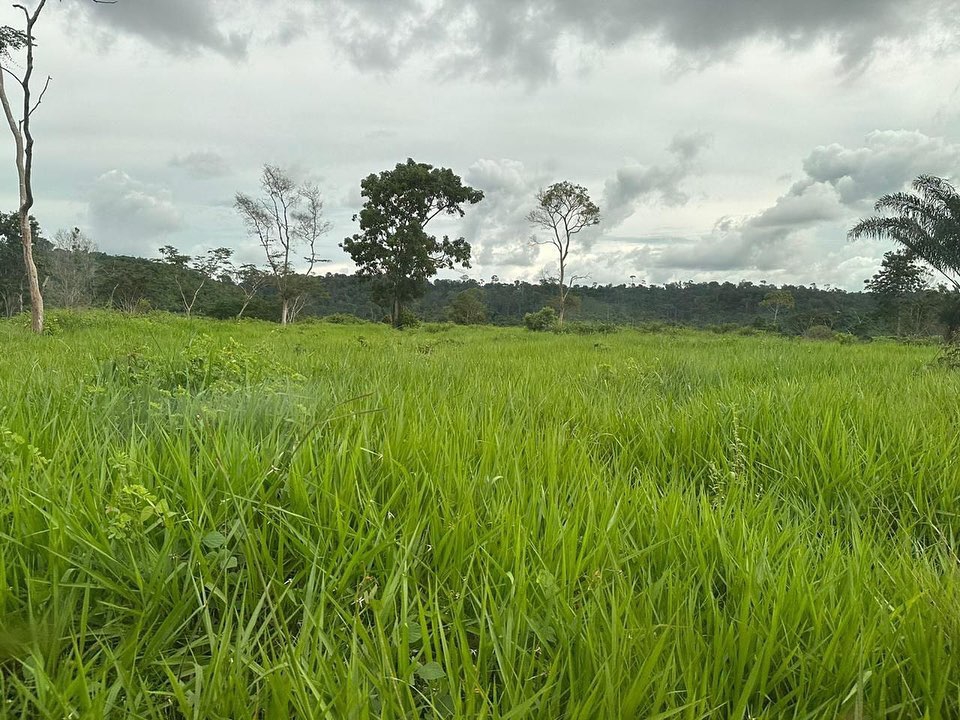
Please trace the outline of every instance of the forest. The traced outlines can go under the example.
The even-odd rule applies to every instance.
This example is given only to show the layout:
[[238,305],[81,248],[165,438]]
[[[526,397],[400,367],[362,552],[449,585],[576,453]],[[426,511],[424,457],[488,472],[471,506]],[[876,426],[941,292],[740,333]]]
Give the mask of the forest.
[[[660,286],[638,285],[631,280],[619,285],[578,284],[572,289],[570,317],[575,322],[638,325],[656,323],[728,331],[744,327],[800,336],[811,327],[823,326],[862,338],[887,336],[928,337],[949,332],[955,297],[945,286],[934,286],[927,274],[896,264],[897,255],[892,252],[862,293],[812,286],[774,286],[749,282],[673,283]],[[252,299],[244,290],[244,273],[224,272],[216,277],[206,277],[202,270],[169,263],[158,253],[157,260],[101,253],[79,233],[59,233],[59,243],[48,240],[38,226],[35,255],[49,305],[62,308],[108,307],[127,313],[142,313],[152,310],[185,313],[180,286],[199,291],[191,312],[222,320],[242,316],[279,322],[281,306],[275,290],[262,284]],[[556,303],[557,279],[547,278],[538,283],[494,279],[433,279],[411,307],[414,316],[425,322],[456,322],[462,324],[522,325],[526,315]],[[328,273],[299,276],[303,298],[296,317],[301,320],[329,317],[379,322],[385,318],[385,309],[373,301],[368,281],[355,275]],[[7,318],[25,311],[28,302],[16,214],[0,214],[0,299]]]

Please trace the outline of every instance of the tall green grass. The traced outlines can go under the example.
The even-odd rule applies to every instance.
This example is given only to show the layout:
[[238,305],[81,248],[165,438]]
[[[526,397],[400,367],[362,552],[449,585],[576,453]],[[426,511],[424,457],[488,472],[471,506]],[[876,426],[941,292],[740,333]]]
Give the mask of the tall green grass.
[[556,336],[489,328],[394,332],[381,326],[275,326],[89,314],[62,318],[53,337],[33,337],[16,323],[0,324],[0,718],[960,718],[960,463],[960,374],[928,366],[935,349],[878,344],[858,346],[703,334]]

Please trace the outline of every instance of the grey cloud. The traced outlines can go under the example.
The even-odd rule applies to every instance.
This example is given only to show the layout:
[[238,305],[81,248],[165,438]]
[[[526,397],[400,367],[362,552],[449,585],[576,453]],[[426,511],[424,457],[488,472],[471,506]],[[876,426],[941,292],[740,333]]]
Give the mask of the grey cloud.
[[241,58],[246,55],[251,32],[231,32],[224,28],[225,21],[236,8],[237,3],[224,3],[207,0],[123,0],[113,3],[93,3],[85,0],[73,4],[73,10],[89,21],[96,31],[111,30],[118,33],[141,37],[156,46],[177,54],[193,54],[200,50],[211,50],[229,57]]
[[674,47],[688,60],[701,63],[725,56],[752,38],[771,38],[791,47],[805,47],[819,40],[832,41],[848,71],[868,61],[881,42],[923,32],[926,18],[950,21],[958,0],[852,0],[836,1],[756,0],[674,0],[608,0],[600,5],[574,0],[408,0],[392,4],[388,13],[381,4],[370,0],[319,0],[336,30],[334,35],[359,66],[387,69],[418,51],[435,53],[439,48],[446,68],[452,56],[459,69],[471,68],[481,75],[511,73],[536,81],[551,77],[564,40],[570,37],[595,48],[617,47],[636,37],[653,38]]
[[139,182],[120,170],[112,170],[98,177],[91,194],[89,208],[89,215],[97,238],[103,247],[112,250],[129,250],[137,246],[142,253],[141,241],[158,237],[179,230],[183,225],[183,217],[168,191]]
[[609,229],[614,228],[631,216],[639,203],[646,200],[659,198],[665,205],[676,207],[686,204],[689,198],[680,185],[691,173],[698,155],[711,143],[711,136],[702,132],[676,135],[670,145],[671,161],[662,165],[635,165],[619,169],[614,178],[606,182],[601,207],[604,225]]
[[832,41],[846,70],[865,64],[883,41],[924,33],[928,23],[952,21],[960,0],[811,0],[805,3],[794,0],[674,0],[608,0],[598,5],[577,0],[392,0],[387,8],[381,0],[291,0],[287,2],[238,0],[124,0],[114,4],[74,3],[74,7],[95,21],[95,26],[140,36],[160,47],[182,54],[206,48],[235,58],[244,56],[254,30],[266,42],[291,43],[313,26],[323,28],[357,67],[388,72],[413,55],[422,54],[437,61],[443,75],[469,74],[488,78],[521,77],[536,83],[553,77],[565,42],[571,38],[592,48],[616,48],[636,38],[647,38],[675,47],[687,63],[702,64],[727,56],[745,42],[755,38],[771,38],[789,47],[804,47],[820,40]]
[[193,177],[199,179],[210,179],[229,175],[231,171],[229,165],[224,157],[215,151],[196,151],[183,156],[174,157],[170,162],[171,166],[184,170]]

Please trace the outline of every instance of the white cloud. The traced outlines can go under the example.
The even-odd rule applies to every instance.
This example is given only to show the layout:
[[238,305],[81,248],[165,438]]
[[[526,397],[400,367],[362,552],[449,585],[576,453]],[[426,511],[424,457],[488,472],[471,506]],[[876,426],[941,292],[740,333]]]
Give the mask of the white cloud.
[[137,181],[121,170],[116,169],[105,173],[96,180],[91,193],[89,205],[89,214],[95,237],[102,248],[109,251],[135,252],[139,254],[150,255],[151,251],[144,245],[144,241],[153,240],[181,229],[185,223],[182,213],[174,203],[169,191]]

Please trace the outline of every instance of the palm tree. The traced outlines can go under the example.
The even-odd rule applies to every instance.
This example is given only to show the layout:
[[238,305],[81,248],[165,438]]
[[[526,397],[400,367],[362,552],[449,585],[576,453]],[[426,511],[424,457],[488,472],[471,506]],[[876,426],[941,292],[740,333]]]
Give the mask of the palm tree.
[[862,220],[849,231],[848,238],[852,240],[863,238],[890,239],[898,243],[940,273],[956,290],[960,290],[960,194],[947,180],[931,175],[921,175],[912,182],[915,192],[899,192],[882,196],[874,206],[880,216]]

